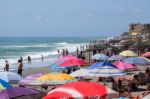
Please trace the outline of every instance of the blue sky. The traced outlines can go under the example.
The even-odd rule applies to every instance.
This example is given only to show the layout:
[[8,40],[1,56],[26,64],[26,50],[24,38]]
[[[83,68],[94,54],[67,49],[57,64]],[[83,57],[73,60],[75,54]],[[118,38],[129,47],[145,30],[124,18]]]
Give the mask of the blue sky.
[[0,3],[0,35],[1,37],[6,36],[4,37],[19,36],[25,36],[29,37],[30,36],[34,37],[39,36],[39,37],[44,36],[42,37],[53,36],[109,36],[118,35],[122,33],[123,32],[128,31],[128,24],[140,22],[141,23],[150,23],[150,10],[149,3],[150,5],[150,0],[1,0]]

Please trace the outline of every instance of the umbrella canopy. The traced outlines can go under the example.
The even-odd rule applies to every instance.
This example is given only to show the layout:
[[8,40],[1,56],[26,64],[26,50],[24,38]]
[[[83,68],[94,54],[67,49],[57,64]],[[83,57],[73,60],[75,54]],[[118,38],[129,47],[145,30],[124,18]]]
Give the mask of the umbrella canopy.
[[104,54],[96,54],[91,57],[92,59],[101,60],[107,60],[108,58],[108,56]]
[[0,80],[0,90],[12,88],[12,86],[10,84],[5,81],[1,79]]
[[148,61],[149,60],[143,57],[133,57],[131,58],[127,58],[123,60],[125,62],[131,64],[137,64],[142,65],[146,65],[150,64],[150,62]]
[[[6,89],[2,91],[0,91],[0,99],[12,99],[10,98],[17,99],[40,99],[41,98],[46,94],[40,91],[27,88],[19,87],[14,87],[12,88]],[[31,96],[34,95],[36,96]],[[29,97],[30,96],[32,97]]]
[[128,50],[124,51],[122,51],[119,55],[127,57],[133,57],[138,56],[135,52]]
[[30,85],[43,85],[47,84],[45,85],[56,84],[63,84],[69,82],[77,81],[75,78],[67,74],[63,73],[48,73],[50,74],[45,74],[39,75],[41,74],[37,75],[37,74],[26,77],[19,82],[19,84]]
[[126,73],[124,73],[116,68],[108,66],[104,66],[100,67],[96,69],[91,70],[87,75],[87,76],[96,77],[114,77],[124,75],[126,75]]
[[92,70],[86,75],[89,76],[104,77],[118,76],[122,75],[126,75],[126,73],[124,73],[118,69],[117,69],[115,65],[114,65],[109,62],[102,62],[98,63],[89,67],[89,69],[94,69]]
[[150,92],[149,94],[142,98],[143,99],[150,99]]
[[150,52],[148,52],[142,55],[144,57],[150,57]]
[[76,71],[75,71],[70,74],[71,76],[76,77],[83,77],[88,75],[86,74],[88,74],[90,70],[88,69],[81,69]]
[[113,55],[108,59],[112,61],[114,60],[116,61],[119,60],[123,60],[125,58],[123,56],[119,55]]
[[106,96],[111,93],[113,93],[117,94],[117,92],[110,90],[106,87],[104,85],[98,84],[94,82],[74,82],[72,83],[68,83],[57,88],[51,91],[47,94],[48,95],[43,98],[46,99],[54,99],[52,98],[58,99],[62,98],[81,99],[86,99],[94,97],[97,98],[95,97],[99,98],[105,96]]
[[1,79],[6,81],[7,82],[13,82],[16,81],[14,82],[21,80],[23,78],[17,74],[13,72],[0,72],[1,78]]
[[118,61],[113,63],[117,68],[121,70],[125,70],[134,68],[135,67],[131,64],[121,61]]
[[71,58],[69,59],[68,59],[56,62],[57,63],[52,64],[50,68],[56,70],[60,70],[68,68],[75,66],[80,66],[86,63],[85,62],[85,61],[79,58]]
[[[45,74],[41,73],[36,73],[38,74],[34,74],[27,76],[21,80],[20,79],[19,84],[28,85],[32,85],[31,82],[37,79],[37,78],[42,76],[43,75]],[[35,83],[35,85],[36,85],[36,84]]]
[[63,56],[59,58],[54,62],[56,63],[64,60],[73,59],[79,59],[77,57],[73,56],[69,56],[71,55],[67,56]]

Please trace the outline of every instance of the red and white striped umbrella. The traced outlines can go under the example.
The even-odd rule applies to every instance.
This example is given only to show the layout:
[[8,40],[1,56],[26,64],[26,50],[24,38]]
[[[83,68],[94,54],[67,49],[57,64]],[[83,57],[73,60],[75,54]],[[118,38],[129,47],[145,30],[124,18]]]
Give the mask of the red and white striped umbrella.
[[47,94],[48,95],[43,98],[46,99],[54,99],[52,98],[57,99],[64,98],[71,99],[69,98],[74,99],[86,99],[91,97],[92,98],[105,97],[109,95],[107,94],[111,94],[113,97],[113,94],[117,95],[118,93],[103,85],[95,83],[96,82],[74,82],[72,83],[68,83],[57,88],[51,91]]

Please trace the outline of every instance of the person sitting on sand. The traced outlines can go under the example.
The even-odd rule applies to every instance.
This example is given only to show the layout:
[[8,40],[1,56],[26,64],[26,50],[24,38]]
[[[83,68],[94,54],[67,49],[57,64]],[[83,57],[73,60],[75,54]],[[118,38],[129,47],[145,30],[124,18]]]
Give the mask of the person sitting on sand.
[[138,75],[134,75],[134,77],[131,82],[131,86],[130,87],[132,91],[137,91],[138,90],[139,82]]
[[9,70],[9,64],[7,60],[5,60],[5,64],[4,71],[8,72]]

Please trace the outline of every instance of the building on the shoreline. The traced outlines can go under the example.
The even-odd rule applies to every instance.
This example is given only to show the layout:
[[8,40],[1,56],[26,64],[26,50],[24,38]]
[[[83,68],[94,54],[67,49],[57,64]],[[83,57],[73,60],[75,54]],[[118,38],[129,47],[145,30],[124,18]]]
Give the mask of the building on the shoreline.
[[[129,34],[132,38],[133,41],[137,41],[141,39],[142,38],[142,40],[150,39],[148,38],[150,34],[150,24],[142,24],[138,23],[134,24],[135,23],[129,25]],[[141,37],[142,35],[143,37]]]

